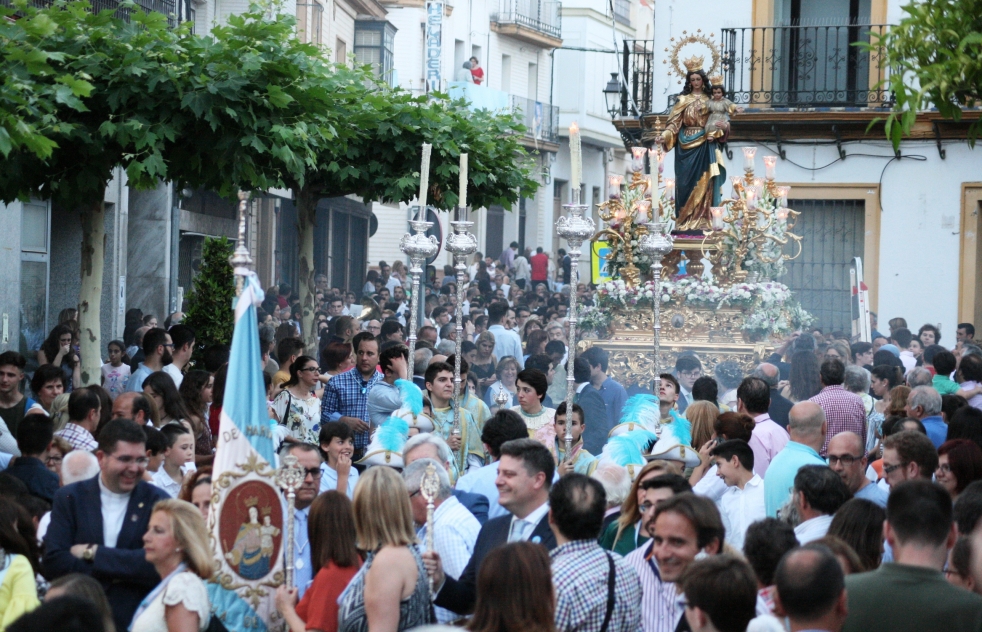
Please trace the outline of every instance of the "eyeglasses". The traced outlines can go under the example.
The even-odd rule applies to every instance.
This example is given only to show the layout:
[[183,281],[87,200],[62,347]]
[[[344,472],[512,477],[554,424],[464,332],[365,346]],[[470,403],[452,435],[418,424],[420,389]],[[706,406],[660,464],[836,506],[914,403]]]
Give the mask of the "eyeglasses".
[[149,458],[145,457],[121,456],[109,455],[125,466],[129,466],[135,464],[142,467],[146,467],[149,463]]
[[888,466],[883,464],[883,471],[884,475],[888,475],[900,468],[906,464],[897,464]]
[[305,475],[304,473],[304,478],[309,475],[315,480],[320,478],[323,474],[322,470],[318,467],[314,468],[304,468]]
[[951,468],[949,464],[943,464],[938,466],[937,470],[943,473],[951,473]]
[[638,509],[642,514],[647,513],[655,507],[655,503],[644,503],[639,505]]
[[62,462],[63,458],[62,456],[48,456],[46,460],[46,465],[50,465]]
[[861,460],[863,456],[846,455],[841,455],[843,456],[830,455],[827,457],[827,461],[830,466],[840,463],[844,466],[848,467],[851,466],[856,462]]
[[318,366],[314,366],[312,367],[306,367],[302,369],[298,370],[301,372],[309,372],[313,371],[318,373],[321,372],[321,368]]

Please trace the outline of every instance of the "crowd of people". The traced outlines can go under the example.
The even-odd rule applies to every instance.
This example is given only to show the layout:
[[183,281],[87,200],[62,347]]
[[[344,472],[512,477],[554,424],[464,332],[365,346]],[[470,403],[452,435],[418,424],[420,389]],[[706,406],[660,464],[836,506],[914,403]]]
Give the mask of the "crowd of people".
[[[295,500],[295,587],[275,590],[276,621],[290,630],[393,631],[461,626],[475,632],[560,631],[982,630],[982,388],[982,355],[970,323],[959,324],[954,347],[942,347],[939,328],[925,324],[915,335],[899,317],[867,344],[814,329],[793,334],[756,368],[723,361],[711,367],[695,353],[682,353],[658,382],[623,385],[611,375],[608,354],[597,344],[578,354],[570,368],[566,305],[571,290],[589,305],[593,288],[570,285],[568,257],[524,253],[514,244],[496,261],[477,255],[467,280],[461,328],[455,327],[455,273],[427,280],[409,375],[407,277],[401,261],[371,271],[360,296],[329,287],[317,276],[316,339],[304,335],[298,298],[286,284],[271,289],[258,315],[261,360],[277,460],[292,454],[306,473]],[[253,625],[227,607],[227,588],[212,581],[218,554],[259,580],[271,571],[237,547],[216,554],[205,526],[212,498],[212,465],[227,376],[228,346],[212,345],[193,363],[196,335],[177,312],[159,328],[155,317],[131,310],[123,339],[108,343],[100,384],[81,384],[75,314],[67,309],[34,359],[5,351],[0,363],[0,632],[39,629],[156,631],[246,629]],[[457,336],[461,336],[460,397],[454,401]],[[265,538],[286,528],[264,517]],[[438,481],[429,508],[424,478]],[[565,402],[568,382],[575,390],[571,407]]]

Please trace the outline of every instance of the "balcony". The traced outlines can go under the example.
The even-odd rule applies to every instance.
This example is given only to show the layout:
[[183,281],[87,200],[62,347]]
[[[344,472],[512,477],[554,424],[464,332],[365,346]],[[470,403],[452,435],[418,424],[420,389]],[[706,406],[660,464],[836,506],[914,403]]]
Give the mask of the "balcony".
[[545,48],[554,48],[562,45],[559,10],[560,2],[536,0],[499,0],[499,11],[490,15],[492,30],[500,34],[509,36]]
[[[155,12],[161,13],[167,16],[170,26],[174,27],[183,22],[194,22],[195,17],[194,0],[134,0],[137,8],[146,13]],[[92,10],[97,13],[107,9],[114,11],[115,16],[128,22],[130,9],[121,8],[122,0],[90,0]],[[31,0],[31,4],[39,8],[51,6],[54,0]],[[9,0],[0,0],[0,4],[7,7],[11,7],[13,3]]]
[[523,144],[533,149],[553,152],[558,151],[559,135],[558,125],[559,119],[559,107],[555,106],[467,82],[450,82],[448,92],[451,97],[465,99],[472,110],[489,110],[493,112],[512,112],[526,128]]
[[888,75],[882,63],[882,51],[862,49],[856,43],[870,43],[872,36],[882,36],[888,27],[884,25],[847,25],[843,26],[811,26],[755,27],[723,29],[722,34],[725,71],[724,83],[729,100],[749,108],[877,108],[891,105],[891,96],[879,83]]

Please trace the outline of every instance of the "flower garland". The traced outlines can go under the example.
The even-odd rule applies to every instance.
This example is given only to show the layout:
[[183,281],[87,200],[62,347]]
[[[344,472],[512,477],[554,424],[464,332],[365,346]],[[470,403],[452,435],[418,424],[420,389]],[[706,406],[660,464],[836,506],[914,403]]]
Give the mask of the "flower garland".
[[[784,335],[811,324],[813,319],[792,297],[792,291],[783,284],[772,281],[756,283],[741,283],[726,287],[718,286],[709,281],[692,277],[683,277],[672,281],[661,280],[658,290],[663,305],[686,305],[710,308],[714,310],[729,307],[744,308],[745,316],[742,331],[754,337],[768,337],[774,335]],[[656,291],[654,282],[650,280],[639,286],[631,286],[618,278],[598,286],[596,293],[596,306],[584,308],[581,317],[581,323],[584,330],[604,331],[609,327],[612,310],[629,308],[650,309]]]

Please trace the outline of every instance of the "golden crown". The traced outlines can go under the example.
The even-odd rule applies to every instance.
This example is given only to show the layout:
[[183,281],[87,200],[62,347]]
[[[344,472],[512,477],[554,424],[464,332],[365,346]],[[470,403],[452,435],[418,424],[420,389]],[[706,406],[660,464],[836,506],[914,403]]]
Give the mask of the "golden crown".
[[722,75],[715,75],[709,77],[709,81],[712,86],[719,87],[723,87],[723,79]]
[[267,516],[271,515],[272,510],[271,506],[263,506],[265,507],[261,508],[260,512],[263,516]]
[[256,507],[259,501],[258,497],[247,497],[244,501],[244,505],[247,507]]
[[702,70],[704,65],[705,60],[705,56],[694,56],[687,59],[683,60],[683,63],[688,72],[694,72]]

